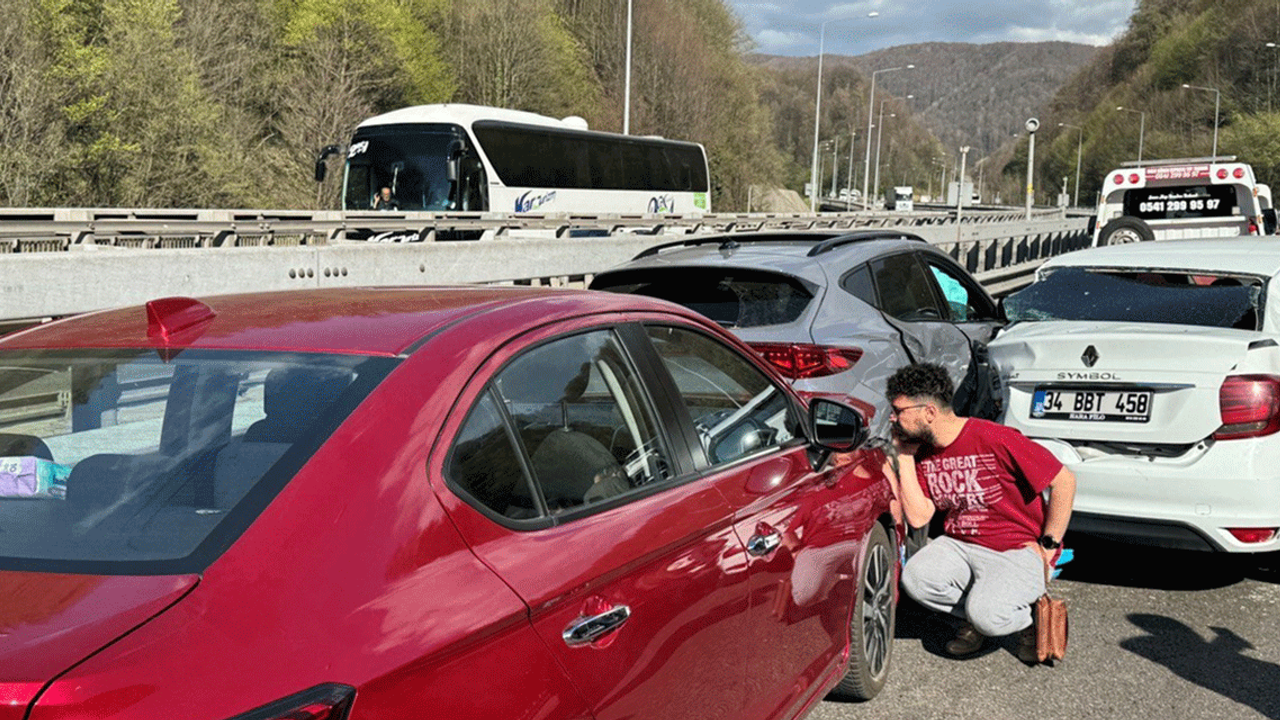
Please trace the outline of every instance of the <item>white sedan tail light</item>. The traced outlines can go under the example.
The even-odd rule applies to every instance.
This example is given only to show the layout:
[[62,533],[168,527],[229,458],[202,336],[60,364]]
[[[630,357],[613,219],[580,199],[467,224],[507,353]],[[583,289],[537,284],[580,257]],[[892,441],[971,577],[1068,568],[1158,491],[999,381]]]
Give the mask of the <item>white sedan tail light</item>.
[[1280,377],[1268,375],[1239,375],[1226,378],[1219,390],[1220,409],[1222,425],[1214,434],[1214,439],[1223,440],[1266,436],[1280,431]]

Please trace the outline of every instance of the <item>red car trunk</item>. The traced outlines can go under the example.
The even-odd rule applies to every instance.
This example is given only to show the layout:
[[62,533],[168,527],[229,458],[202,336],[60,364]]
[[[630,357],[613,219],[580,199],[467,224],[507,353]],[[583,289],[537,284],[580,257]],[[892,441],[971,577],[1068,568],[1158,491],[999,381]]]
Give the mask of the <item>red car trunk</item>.
[[109,643],[140,625],[176,601],[197,584],[198,576],[102,576],[3,571],[0,575],[0,635],[5,639],[0,645],[0,720],[21,720],[42,688],[60,674]]

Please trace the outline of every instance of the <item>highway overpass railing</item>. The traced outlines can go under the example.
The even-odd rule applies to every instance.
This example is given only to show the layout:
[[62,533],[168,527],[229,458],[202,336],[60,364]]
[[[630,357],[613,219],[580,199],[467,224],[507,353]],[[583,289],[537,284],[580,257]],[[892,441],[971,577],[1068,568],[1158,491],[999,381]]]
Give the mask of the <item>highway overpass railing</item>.
[[952,212],[771,213],[696,215],[515,215],[495,213],[348,213],[327,211],[88,209],[0,209],[0,331],[48,318],[175,295],[209,295],[318,287],[486,283],[568,286],[586,284],[595,273],[625,261],[649,247],[687,234],[771,230],[898,228],[918,234],[956,258],[998,296],[1027,283],[1034,269],[1048,257],[1088,245],[1085,217],[1071,217],[1060,210],[1036,211],[1029,220],[1024,210],[966,210],[959,223]]

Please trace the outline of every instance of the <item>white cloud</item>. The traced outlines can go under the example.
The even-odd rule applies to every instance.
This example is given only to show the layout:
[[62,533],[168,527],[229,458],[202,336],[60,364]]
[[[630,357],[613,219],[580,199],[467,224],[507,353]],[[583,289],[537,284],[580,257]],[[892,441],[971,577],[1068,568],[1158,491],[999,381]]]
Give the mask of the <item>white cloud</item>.
[[[791,32],[780,32],[773,30],[765,29],[757,33],[754,37],[757,46],[756,51],[765,54],[790,54],[792,50],[808,48],[813,42],[812,38],[803,33]],[[802,52],[798,54],[806,54]]]
[[[761,53],[815,56],[817,51],[819,30],[823,21],[850,20],[827,25],[826,51],[843,54],[859,54],[896,45],[925,42],[1019,42],[1062,41],[1104,46],[1125,30],[1136,0],[990,0],[933,0],[911,3],[882,0],[796,0],[795,4],[782,6],[768,0],[729,0],[742,18],[747,32],[754,38]],[[872,10],[881,14],[873,20],[865,17]]]

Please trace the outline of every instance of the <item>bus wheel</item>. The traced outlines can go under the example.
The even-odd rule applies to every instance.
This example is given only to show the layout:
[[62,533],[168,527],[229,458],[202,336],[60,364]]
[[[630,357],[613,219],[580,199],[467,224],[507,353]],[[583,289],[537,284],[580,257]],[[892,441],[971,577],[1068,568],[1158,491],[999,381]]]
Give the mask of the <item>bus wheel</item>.
[[1149,225],[1138,218],[1127,216],[1122,216],[1107,223],[1100,231],[1096,245],[1101,246],[1153,241],[1155,236]]

